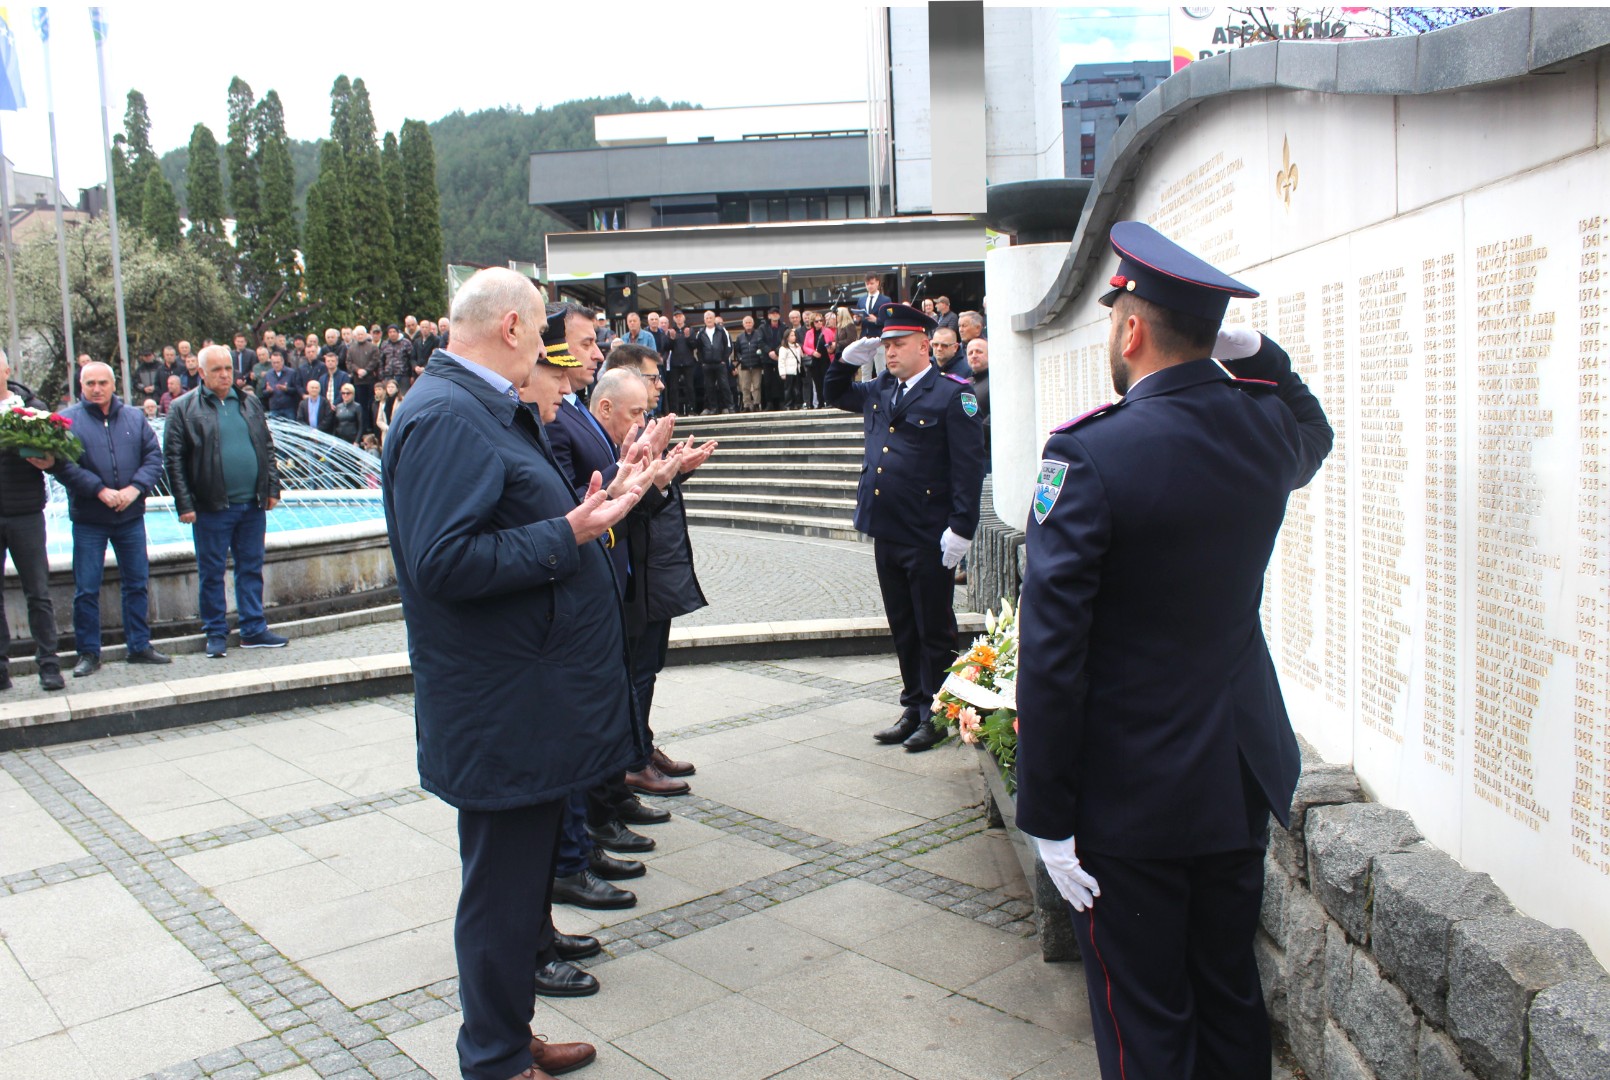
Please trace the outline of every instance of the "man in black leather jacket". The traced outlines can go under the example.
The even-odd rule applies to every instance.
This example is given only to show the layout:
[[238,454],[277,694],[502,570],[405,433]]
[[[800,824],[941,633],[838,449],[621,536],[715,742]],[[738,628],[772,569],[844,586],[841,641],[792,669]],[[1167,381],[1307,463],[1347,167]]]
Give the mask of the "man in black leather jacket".
[[227,350],[214,346],[201,350],[203,387],[177,400],[169,413],[164,436],[164,457],[175,509],[181,522],[193,524],[198,566],[200,609],[210,658],[224,658],[228,640],[223,578],[226,555],[233,554],[241,646],[248,648],[282,648],[288,640],[269,631],[263,612],[263,568],[266,513],[277,505],[281,491],[263,407],[255,395],[238,391],[233,385],[232,360]]

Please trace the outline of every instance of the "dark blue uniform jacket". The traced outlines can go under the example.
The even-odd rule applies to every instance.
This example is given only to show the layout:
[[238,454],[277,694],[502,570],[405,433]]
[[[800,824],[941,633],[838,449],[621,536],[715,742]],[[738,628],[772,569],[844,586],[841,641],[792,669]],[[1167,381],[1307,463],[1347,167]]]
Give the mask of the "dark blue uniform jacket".
[[1262,843],[1263,801],[1285,823],[1301,762],[1260,623],[1263,578],[1291,491],[1307,484],[1330,449],[1333,435],[1318,402],[1292,371],[1285,352],[1268,340],[1258,355],[1235,364],[1236,373],[1272,383],[1237,383],[1212,359],[1187,362],[1149,375],[1118,403],[1061,426],[1045,444],[1033,514],[1027,528],[1027,566],[1021,603],[1017,825],[1047,840],[1075,836],[1079,849],[1132,858],[1180,858],[1248,848]]
[[971,539],[977,527],[984,465],[983,433],[972,385],[949,378],[934,368],[906,394],[898,411],[892,406],[899,380],[887,372],[868,382],[854,382],[857,366],[834,360],[824,378],[824,401],[838,408],[864,414],[865,454],[858,490],[854,527],[872,537],[915,546],[934,547],[947,527],[960,538]]
[[596,542],[578,546],[564,515],[578,504],[569,482],[558,470],[536,415],[438,351],[396,412],[383,453],[383,499],[407,627],[415,686],[419,768],[422,786],[455,807],[486,812],[553,801],[626,770],[649,754],[633,716],[620,605],[605,550]]

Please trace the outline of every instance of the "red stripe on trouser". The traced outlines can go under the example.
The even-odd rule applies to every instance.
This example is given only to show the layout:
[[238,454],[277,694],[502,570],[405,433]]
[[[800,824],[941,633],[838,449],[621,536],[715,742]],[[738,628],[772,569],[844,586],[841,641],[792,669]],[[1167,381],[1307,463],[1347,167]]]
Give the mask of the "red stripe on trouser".
[[1114,1029],[1118,1050],[1120,1077],[1127,1077],[1121,1031],[1112,1004],[1112,981],[1107,967],[1095,940],[1094,911],[1092,906],[1090,910],[1089,920],[1091,945],[1101,966],[1106,986],[1107,1007]]

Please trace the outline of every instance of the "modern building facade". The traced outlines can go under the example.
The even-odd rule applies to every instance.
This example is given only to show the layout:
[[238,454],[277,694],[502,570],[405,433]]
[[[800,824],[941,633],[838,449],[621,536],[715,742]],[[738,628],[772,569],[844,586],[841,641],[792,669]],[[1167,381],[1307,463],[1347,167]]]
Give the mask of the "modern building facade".
[[1070,177],[1093,177],[1120,124],[1127,118],[1137,102],[1171,74],[1171,63],[1166,60],[1076,64],[1061,84],[1065,157],[1065,176]]
[[[974,0],[944,3],[931,25],[928,8],[874,8],[869,13],[870,80],[866,99],[801,105],[643,113],[596,117],[594,149],[531,154],[529,201],[574,229],[548,235],[542,276],[551,292],[601,304],[606,274],[635,273],[641,311],[708,306],[734,318],[753,309],[821,306],[848,285],[853,300],[868,269],[884,275],[884,291],[901,297],[946,294],[961,309],[983,301],[984,182],[1060,175],[1062,127],[1056,91],[1054,15],[1049,9],[987,8]],[[935,170],[947,178],[976,174],[977,184],[950,185],[961,195],[934,199]],[[929,117],[936,112],[948,120],[936,130]]]

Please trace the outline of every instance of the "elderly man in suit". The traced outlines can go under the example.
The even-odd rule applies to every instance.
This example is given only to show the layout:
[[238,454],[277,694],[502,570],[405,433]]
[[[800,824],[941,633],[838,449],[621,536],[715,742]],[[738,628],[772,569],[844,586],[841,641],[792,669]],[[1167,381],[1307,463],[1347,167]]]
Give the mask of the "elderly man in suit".
[[1075,909],[1102,1077],[1135,1080],[1268,1075],[1270,1038],[1253,946],[1260,910],[1269,812],[1285,823],[1299,770],[1298,750],[1258,618],[1263,578],[1291,492],[1309,482],[1332,445],[1332,431],[1321,408],[1277,345],[1252,331],[1219,332],[1229,299],[1256,294],[1139,222],[1120,222],[1110,235],[1121,262],[1102,303],[1111,307],[1110,360],[1118,401],[1062,424],[1046,443],[1028,525],[1016,702],[1019,710],[1017,825],[1034,838],[1053,881]]
[[[467,1080],[534,1080],[587,1063],[595,1052],[586,1044],[550,1044],[531,1034],[533,975],[556,993],[595,993],[598,980],[566,962],[597,951],[596,939],[555,937],[551,919],[552,868],[566,799],[644,757],[630,689],[624,629],[608,555],[600,542],[638,500],[635,486],[610,499],[594,474],[579,497],[555,461],[538,413],[552,418],[565,383],[563,371],[544,363],[542,299],[527,278],[495,267],[472,276],[453,298],[453,350],[435,352],[397,413],[385,444],[382,491],[413,664],[421,785],[458,810],[463,879],[454,932],[464,1018],[457,1041],[461,1072]],[[535,413],[518,394],[531,380],[537,383]],[[572,677],[583,664],[593,677]]]

